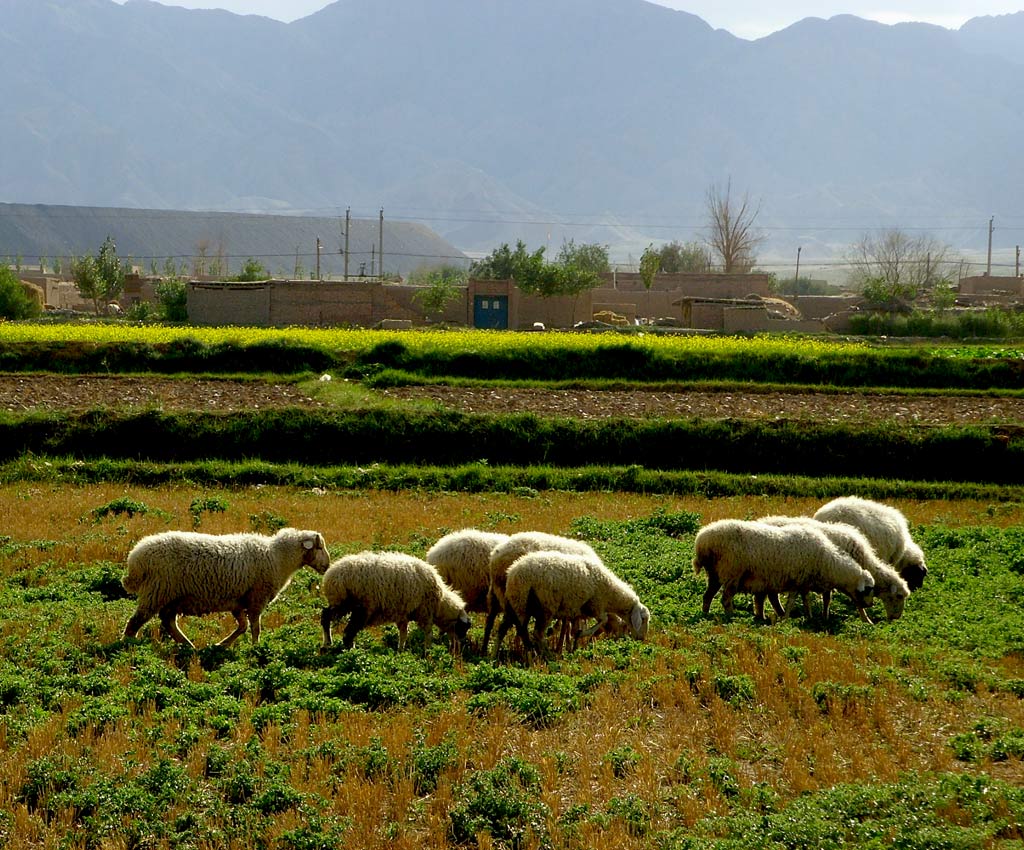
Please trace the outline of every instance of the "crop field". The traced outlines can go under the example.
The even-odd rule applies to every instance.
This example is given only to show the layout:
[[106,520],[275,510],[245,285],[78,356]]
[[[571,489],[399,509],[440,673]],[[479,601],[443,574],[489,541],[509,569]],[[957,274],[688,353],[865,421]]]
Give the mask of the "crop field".
[[[0,411],[5,450],[0,469],[0,848],[635,848],[721,850],[740,848],[1010,848],[1024,841],[1024,482],[1001,473],[1014,459],[1021,424],[1010,404],[968,429],[957,422],[919,426],[946,435],[916,464],[896,465],[919,444],[884,443],[916,427],[865,407],[865,428],[810,421],[800,433],[818,456],[789,472],[755,466],[732,472],[693,459],[698,439],[706,459],[739,454],[738,438],[773,446],[764,432],[658,413],[636,437],[658,440],[665,464],[631,455],[633,443],[594,440],[589,466],[557,466],[559,428],[580,415],[538,413],[530,426],[548,442],[546,463],[499,466],[479,451],[487,428],[504,429],[512,414],[496,409],[460,416],[387,395],[386,386],[463,386],[465,355],[492,345],[497,334],[436,334],[447,360],[413,361],[426,336],[187,329],[200,346],[257,345],[319,333],[313,346],[349,350],[347,378],[321,382],[316,372],[237,374],[233,380],[295,386],[318,410],[278,407],[244,413],[190,411],[185,391],[165,413],[159,397],[86,407],[48,394],[45,407]],[[364,630],[352,649],[321,650],[319,578],[303,569],[264,615],[259,645],[244,636],[229,650],[214,645],[234,627],[229,614],[181,618],[195,651],[169,641],[154,619],[133,640],[121,637],[134,603],[120,585],[126,554],[141,536],[170,529],[270,533],[284,525],[320,530],[334,558],[363,549],[396,549],[420,556],[444,532],[470,526],[504,532],[539,529],[586,539],[652,610],[647,641],[598,637],[577,650],[527,663],[512,650],[494,658],[480,654],[481,615],[459,653],[436,638],[428,654],[415,627],[401,653],[393,625]],[[843,491],[881,499],[905,512],[930,570],[900,619],[889,622],[877,602],[868,625],[841,595],[830,613],[757,624],[746,595],[728,616],[717,598],[708,617],[700,613],[705,580],[691,568],[695,532],[710,520],[812,512]],[[103,355],[129,365],[133,346],[174,344],[173,329],[0,325],[2,368],[42,385],[37,345],[114,345]],[[765,345],[763,380],[736,379],[735,390],[806,394],[806,385],[781,381],[778,360],[876,357],[867,343],[701,339],[726,359]],[[937,360],[971,363],[970,383],[998,373],[1001,383],[927,392],[1014,399],[1013,348],[883,351],[927,376]],[[894,477],[828,476],[829,444],[853,456],[885,445]],[[599,347],[595,337],[508,335],[491,365],[549,345]],[[387,460],[394,443],[437,449],[439,420],[456,432],[444,461]],[[359,466],[299,443],[302,430],[360,442]],[[134,387],[144,386],[154,361],[145,354],[131,372]],[[202,444],[185,458],[152,441]],[[925,392],[900,365],[902,393]],[[631,378],[615,391],[664,391]],[[216,430],[230,433],[239,451],[217,448]],[[855,383],[882,398],[894,384],[865,385],[858,371]],[[606,427],[631,434],[627,419],[611,416]],[[554,379],[534,376],[534,391],[555,390]],[[495,392],[511,377],[500,369],[489,376]],[[568,432],[566,443],[592,439],[585,429]],[[815,392],[851,392],[839,379]],[[686,340],[636,344],[686,348]]]

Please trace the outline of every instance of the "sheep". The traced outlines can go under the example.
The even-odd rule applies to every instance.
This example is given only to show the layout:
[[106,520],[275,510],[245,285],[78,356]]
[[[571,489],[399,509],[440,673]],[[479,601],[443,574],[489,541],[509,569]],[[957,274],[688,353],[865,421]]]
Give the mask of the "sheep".
[[321,615],[324,650],[332,645],[331,623],[350,614],[343,636],[344,649],[351,648],[358,633],[365,627],[389,622],[397,624],[399,631],[399,650],[404,649],[409,621],[413,620],[424,634],[424,654],[428,651],[432,642],[433,624],[461,641],[467,633],[471,624],[462,598],[445,583],[434,567],[425,561],[405,553],[365,551],[342,557],[331,564],[322,579],[321,590],[328,603]]
[[[643,641],[648,633],[650,614],[634,590],[599,561],[578,553],[540,550],[526,553],[516,560],[507,571],[505,591],[505,615],[499,628],[495,651],[501,646],[506,632],[514,624],[527,652],[532,651],[539,642],[550,618],[559,618],[572,621],[584,617],[596,617],[596,624],[582,632],[582,636],[592,636],[607,625],[613,616],[625,620],[633,637]],[[534,639],[530,639],[527,627],[530,617],[535,618]]]
[[874,588],[873,577],[817,529],[801,524],[777,526],[755,521],[725,519],[711,523],[700,530],[695,539],[694,571],[698,576],[703,569],[708,575],[708,585],[703,598],[703,613],[709,613],[712,600],[721,588],[723,609],[732,613],[734,595],[738,592],[754,593],[755,617],[764,620],[763,602],[767,597],[780,618],[786,615],[778,599],[778,593],[786,591],[822,591],[838,588],[851,597],[856,605],[863,607],[870,603]]
[[[787,525],[795,523],[802,523],[820,530],[838,547],[872,575],[875,583],[875,595],[882,602],[889,620],[898,619],[902,614],[910,591],[904,579],[889,565],[880,559],[865,536],[855,527],[844,523],[824,522],[809,517],[763,516],[759,521],[775,525]],[[824,613],[827,618],[831,594],[830,590],[822,592]],[[871,620],[864,608],[858,608],[861,618],[870,624]],[[810,616],[809,595],[804,593],[805,612]],[[791,609],[787,603],[787,612]]]
[[911,538],[906,517],[896,508],[877,502],[853,496],[836,498],[823,506],[814,514],[814,518],[826,522],[842,522],[858,528],[869,541],[879,557],[893,566],[906,582],[911,591],[921,588],[927,573],[923,551]]
[[126,591],[138,597],[137,609],[125,625],[124,638],[133,638],[145,623],[158,613],[164,629],[177,643],[194,646],[177,625],[178,615],[199,615],[225,611],[234,614],[238,627],[218,644],[227,647],[244,634],[251,623],[251,642],[259,643],[261,613],[282,592],[298,569],[308,565],[321,574],[328,568],[330,559],[323,536],[315,531],[284,528],[272,536],[247,533],[214,535],[193,532],[169,531],[144,537],[129,552],[122,584]]
[[546,550],[579,555],[600,563],[600,558],[589,545],[582,541],[538,531],[516,532],[493,550],[491,554],[489,569],[489,581],[488,608],[481,651],[486,654],[492,627],[497,614],[503,610],[505,602],[505,588],[507,572],[513,563],[523,555],[532,552]]
[[464,529],[442,536],[427,552],[424,559],[437,569],[443,580],[461,595],[469,612],[487,613],[488,609],[488,595],[490,580],[489,568],[491,553],[497,546],[508,540],[509,535],[472,529]]

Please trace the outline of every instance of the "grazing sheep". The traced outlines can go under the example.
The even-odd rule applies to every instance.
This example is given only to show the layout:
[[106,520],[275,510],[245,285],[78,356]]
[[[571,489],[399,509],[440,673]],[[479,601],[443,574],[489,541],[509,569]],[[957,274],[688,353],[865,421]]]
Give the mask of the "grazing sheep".
[[600,563],[600,558],[589,545],[582,541],[537,531],[515,533],[492,551],[489,568],[489,587],[487,615],[481,651],[486,654],[492,627],[497,614],[504,609],[506,576],[509,569],[514,562],[525,554],[538,551],[553,551],[579,555]]
[[709,613],[712,600],[721,588],[723,609],[733,611],[733,597],[738,592],[754,593],[755,617],[764,620],[763,603],[767,597],[780,618],[786,616],[777,595],[786,591],[805,592],[838,589],[850,596],[859,608],[870,604],[874,588],[872,576],[817,529],[803,524],[776,526],[760,522],[727,519],[711,523],[700,530],[695,539],[694,571],[698,575],[703,569],[708,575],[708,586],[703,598],[703,612]]
[[425,560],[435,568],[447,584],[460,594],[465,603],[467,611],[484,613],[488,612],[488,594],[490,582],[490,561],[492,550],[509,539],[508,535],[471,529],[464,529],[443,536],[426,553]]
[[[868,540],[857,528],[844,523],[824,522],[808,517],[770,516],[758,520],[773,525],[787,525],[795,523],[802,523],[822,531],[832,542],[872,575],[874,582],[875,596],[881,600],[889,620],[898,619],[902,614],[910,591],[905,581],[893,568],[878,557]],[[830,590],[822,592],[824,613],[827,618],[831,594]],[[803,597],[805,612],[810,616],[809,594],[805,593]],[[858,611],[865,622],[872,622],[864,608],[859,607]],[[791,609],[787,603],[787,612]]]
[[[594,617],[597,623],[582,632],[582,636],[592,636],[607,625],[611,616],[622,617],[628,624],[632,636],[639,640],[645,639],[649,625],[649,611],[640,601],[635,591],[601,563],[583,555],[554,551],[537,551],[524,554],[508,569],[505,593],[505,615],[499,628],[495,651],[500,647],[509,628],[514,624],[527,652],[539,645],[549,619],[556,618],[572,621],[582,617]],[[530,617],[535,619],[534,638],[530,639],[527,627]]]
[[259,641],[261,613],[289,583],[293,574],[304,565],[322,574],[330,562],[323,536],[315,531],[285,528],[270,536],[247,533],[219,535],[171,531],[145,537],[134,546],[127,558],[127,570],[122,582],[126,591],[138,597],[137,609],[125,626],[124,637],[131,638],[157,613],[164,628],[175,641],[193,646],[177,625],[178,615],[198,615],[225,611],[233,614],[237,622],[237,629],[219,643],[228,647],[250,627],[253,644]]
[[892,565],[904,579],[912,592],[922,586],[927,573],[923,551],[911,538],[906,517],[897,509],[888,505],[854,496],[837,498],[826,504],[815,513],[814,518],[824,522],[842,522],[858,528],[868,540],[879,557]]
[[328,603],[321,616],[324,648],[332,644],[331,623],[350,614],[343,636],[343,648],[351,648],[356,636],[364,627],[386,623],[396,623],[399,630],[399,650],[405,646],[409,620],[414,621],[424,634],[424,653],[431,648],[433,625],[461,640],[469,630],[470,622],[462,598],[444,582],[434,567],[419,558],[399,552],[364,552],[346,556],[332,563],[322,578],[321,589]]

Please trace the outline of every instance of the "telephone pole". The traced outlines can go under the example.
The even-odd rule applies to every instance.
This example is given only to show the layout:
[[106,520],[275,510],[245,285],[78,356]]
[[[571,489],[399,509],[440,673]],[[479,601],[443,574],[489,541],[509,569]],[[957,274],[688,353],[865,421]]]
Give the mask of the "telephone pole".
[[990,218],[988,234],[988,241],[987,264],[986,276],[991,276],[992,248],[992,244],[994,216]]
[[379,217],[379,236],[378,240],[379,254],[379,258],[380,280],[383,281],[384,277],[384,258],[383,243],[384,211],[381,207]]
[[321,273],[320,259],[321,257],[321,241],[319,235],[316,238],[316,278],[318,281],[322,280]]
[[796,287],[799,286],[799,277],[800,259],[802,248],[802,246],[798,246],[796,260],[796,265],[794,281],[794,291],[796,291]]
[[349,276],[349,239],[351,216],[350,207],[346,209],[346,218],[344,238],[344,255],[343,266],[344,280],[348,282]]

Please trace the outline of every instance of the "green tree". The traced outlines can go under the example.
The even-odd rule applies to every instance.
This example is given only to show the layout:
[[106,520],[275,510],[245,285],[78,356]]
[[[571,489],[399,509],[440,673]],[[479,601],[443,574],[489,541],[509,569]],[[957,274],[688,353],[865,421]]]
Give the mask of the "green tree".
[[682,273],[705,273],[711,270],[712,258],[707,247],[695,241],[683,244],[677,241],[673,241],[662,245],[658,252],[660,263],[660,271],[667,274]]
[[41,312],[38,303],[29,295],[16,275],[6,266],[0,266],[0,318],[16,320],[36,317]]
[[100,247],[99,253],[95,256],[87,255],[72,262],[71,271],[73,280],[81,296],[92,301],[97,315],[108,312],[108,304],[120,297],[124,289],[125,277],[125,270],[116,251],[116,246],[112,238],[108,236]]
[[647,311],[650,316],[650,292],[660,267],[660,252],[654,249],[653,244],[649,244],[642,254],[639,266],[640,275],[647,294],[648,307]]
[[430,269],[414,271],[410,278],[410,283],[425,287],[413,296],[413,300],[420,305],[427,317],[435,316],[440,319],[447,304],[458,296],[460,287],[466,283],[467,271],[459,266],[446,265]]
[[555,262],[559,265],[566,267],[572,267],[599,275],[610,272],[610,265],[608,247],[595,243],[585,243],[577,246],[573,239],[563,243]]
[[[571,296],[578,298],[581,293],[600,285],[600,273],[595,269],[601,265],[601,246],[582,246],[578,248],[571,242],[565,244],[557,262],[546,262],[543,247],[531,253],[520,239],[513,251],[506,242],[486,258],[473,264],[469,276],[487,279],[512,279],[521,292],[542,297]],[[607,262],[606,251],[603,259]]]
[[514,250],[509,247],[508,243],[503,244],[486,257],[471,264],[470,276],[480,279],[513,280],[524,291],[537,288],[539,279],[544,275],[547,264],[544,258],[544,250],[543,246],[530,254],[523,241],[519,239]]
[[245,262],[240,273],[232,279],[241,282],[252,282],[268,280],[271,276],[268,270],[257,260],[250,257]]
[[177,323],[187,323],[188,319],[187,302],[187,288],[185,282],[177,277],[171,277],[163,280],[155,286],[155,290],[162,317],[165,321]]

